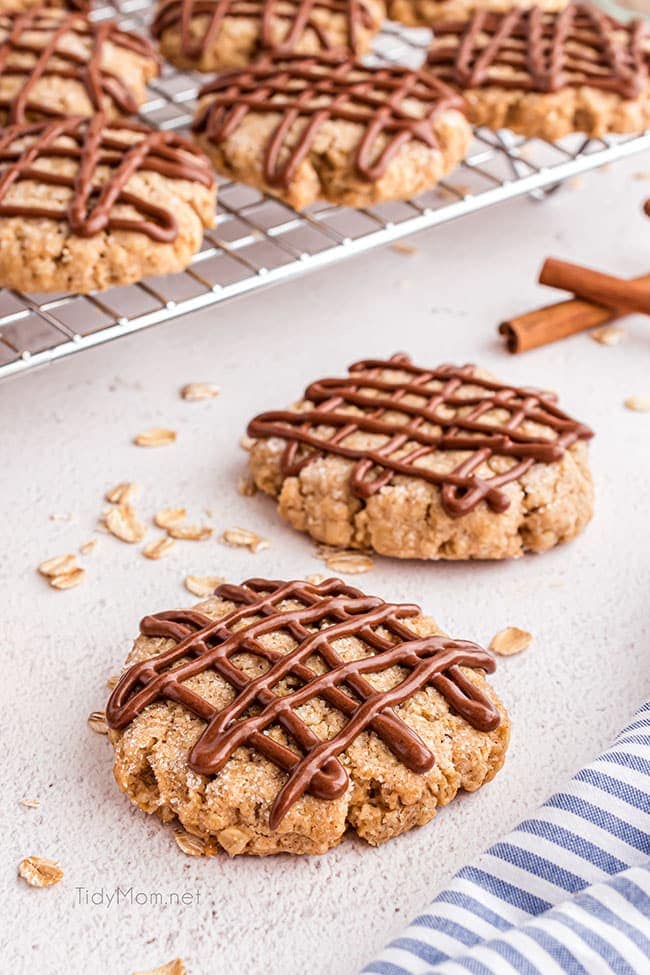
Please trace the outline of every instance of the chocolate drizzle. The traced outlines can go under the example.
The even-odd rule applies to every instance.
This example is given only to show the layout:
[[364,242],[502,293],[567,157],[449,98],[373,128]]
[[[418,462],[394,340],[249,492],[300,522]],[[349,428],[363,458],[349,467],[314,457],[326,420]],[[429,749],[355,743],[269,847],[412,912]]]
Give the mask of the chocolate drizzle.
[[[503,486],[521,477],[536,462],[550,463],[561,459],[566,448],[578,440],[592,437],[590,429],[559,410],[552,394],[533,389],[512,387],[477,376],[474,366],[443,365],[432,370],[415,367],[406,355],[397,355],[388,360],[367,360],[351,365],[348,378],[319,380],[308,387],[304,397],[312,406],[301,412],[284,410],[262,413],[248,424],[248,434],[255,438],[279,437],[287,442],[280,461],[283,477],[297,476],[306,465],[331,453],[355,461],[350,477],[351,493],[366,500],[387,485],[399,474],[419,478],[440,486],[443,506],[451,517],[466,515],[484,499],[493,511],[502,512],[511,504]],[[449,471],[421,464],[437,452],[464,451],[466,456]],[[512,458],[513,462],[506,470],[486,476],[477,471],[494,457]],[[554,439],[525,432],[525,423],[541,424],[555,433]],[[506,421],[490,419],[489,412],[496,410],[509,414]],[[386,376],[387,370],[407,373],[410,378]],[[357,435],[366,435],[362,446],[349,441]],[[465,385],[477,388],[462,392]]]
[[[372,182],[380,178],[404,144],[415,140],[435,149],[438,145],[433,125],[434,118],[445,109],[463,109],[463,101],[429,72],[397,67],[375,69],[343,56],[304,57],[300,55],[268,56],[245,69],[223,73],[201,90],[200,97],[207,100],[200,108],[193,128],[215,145],[231,137],[249,113],[276,114],[280,117],[265,146],[264,177],[269,186],[288,187],[296,170],[311,150],[322,127],[332,119],[358,123],[363,129],[355,154],[355,169],[361,179]],[[414,104],[419,105],[420,115],[414,115]]]
[[[161,0],[151,29],[154,36],[160,38],[167,30],[178,29],[180,33],[181,51],[189,59],[199,59],[214,44],[226,18],[246,19],[260,22],[260,33],[257,45],[258,52],[269,50],[286,53],[294,51],[305,38],[314,37],[322,50],[334,50],[339,46],[323,15],[343,17],[346,27],[346,50],[356,53],[360,46],[360,30],[371,30],[375,21],[364,0]],[[205,23],[201,34],[199,31],[203,18]],[[283,30],[279,37],[278,28]]]
[[[338,758],[363,731],[372,730],[408,769],[423,774],[434,765],[436,759],[418,735],[392,709],[429,684],[436,688],[456,713],[482,732],[493,730],[500,721],[498,710],[461,668],[477,668],[492,673],[496,667],[490,654],[475,644],[439,636],[420,637],[407,626],[408,619],[421,614],[418,606],[391,604],[332,579],[319,584],[251,579],[240,586],[225,584],[215,589],[215,595],[234,604],[234,609],[216,622],[198,611],[172,611],[145,617],[140,626],[142,635],[172,639],[174,646],[155,657],[136,663],[121,677],[108,702],[106,713],[109,728],[122,730],[151,704],[162,699],[179,703],[207,723],[189,755],[188,766],[202,775],[219,774],[238,747],[247,746],[289,774],[274,803],[269,822],[275,829],[293,803],[306,792],[326,801],[342,796],[348,785],[347,773]],[[343,727],[330,738],[322,741],[299,716],[296,709],[318,697],[347,718]],[[213,670],[236,691],[232,702],[219,710],[186,684],[189,678]],[[334,642],[348,636],[361,641],[368,656],[345,661]],[[377,690],[369,679],[394,667],[404,668],[403,678],[386,690]],[[237,665],[236,654],[247,653],[268,665],[264,673],[253,678]],[[296,645],[286,653],[263,640],[263,636],[281,632]],[[269,736],[269,728],[280,725],[289,739],[288,746]],[[289,678],[296,685],[277,693],[278,683]]]
[[[177,135],[122,121],[110,124],[101,113],[90,119],[75,117],[31,125],[14,125],[0,130],[0,217],[46,218],[68,223],[72,232],[81,237],[90,237],[104,230],[125,230],[139,232],[158,242],[170,242],[176,239],[178,227],[174,214],[164,206],[155,204],[127,187],[130,179],[138,172],[157,173],[169,179],[193,180],[209,188],[213,183],[213,175],[208,160],[187,140]],[[23,183],[67,188],[70,192],[69,202],[57,206],[43,194],[19,192]],[[129,139],[127,133],[138,134],[137,140]],[[72,166],[63,166],[62,161],[68,161]],[[125,207],[134,213],[124,214]]]
[[[0,79],[14,78],[23,79],[15,95],[0,95],[0,116],[9,124],[37,121],[62,115],[56,108],[38,101],[36,92],[37,84],[57,77],[84,87],[94,112],[103,111],[110,103],[118,114],[137,113],[138,105],[128,85],[103,65],[106,45],[122,48],[155,63],[157,59],[153,48],[145,38],[120,30],[114,22],[91,23],[85,15],[38,8],[24,13],[0,13],[0,32],[6,37],[0,44]],[[88,53],[79,53],[80,41]]]
[[544,12],[538,7],[514,9],[507,13],[476,12],[468,21],[437,25],[427,64],[444,81],[464,89],[491,86],[547,93],[570,87],[586,86],[617,93],[624,98],[637,98],[647,87],[650,62],[650,29],[641,19],[623,25],[588,3],[571,3],[561,12]]

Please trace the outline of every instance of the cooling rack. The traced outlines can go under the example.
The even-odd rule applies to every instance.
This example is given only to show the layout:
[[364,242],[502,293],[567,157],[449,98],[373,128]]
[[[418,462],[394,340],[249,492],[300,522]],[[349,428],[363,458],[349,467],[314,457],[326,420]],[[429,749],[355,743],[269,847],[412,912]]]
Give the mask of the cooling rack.
[[[386,203],[358,210],[320,204],[299,213],[247,186],[229,181],[219,181],[217,225],[205,235],[202,249],[185,272],[85,296],[72,294],[38,295],[0,289],[0,379],[130,333],[335,262],[525,193],[541,199],[568,178],[650,148],[650,131],[638,136],[593,140],[577,135],[555,144],[477,128],[468,158],[437,188],[408,201]],[[150,97],[139,113],[145,122],[161,129],[184,130],[191,121],[196,94],[205,77],[195,72],[181,72],[167,65],[150,88]],[[405,28],[389,22],[376,40],[369,63],[404,63],[415,67],[421,63],[430,38],[429,30]],[[126,29],[146,30],[152,7],[150,0],[118,0],[94,8],[93,17],[100,20],[115,16]]]

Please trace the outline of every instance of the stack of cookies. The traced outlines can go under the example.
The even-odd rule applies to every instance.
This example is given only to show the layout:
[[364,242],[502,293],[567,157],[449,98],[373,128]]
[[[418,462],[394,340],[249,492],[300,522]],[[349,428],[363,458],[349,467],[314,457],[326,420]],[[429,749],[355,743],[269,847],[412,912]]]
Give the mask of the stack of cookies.
[[[132,118],[145,99],[146,84],[158,74],[159,62],[151,42],[108,21],[95,23],[84,10],[36,6],[22,0],[0,0],[0,267],[0,286],[39,291],[90,291],[184,269],[200,247],[204,229],[213,224],[216,192],[213,172],[253,185],[300,210],[318,200],[358,207],[383,201],[409,198],[431,188],[468,154],[473,123],[553,140],[575,130],[592,136],[642,130],[650,124],[650,30],[639,20],[623,26],[588,3],[542,0],[537,6],[517,0],[392,0],[387,9],[381,0],[160,0],[151,26],[161,54],[178,68],[217,73],[200,90],[193,129],[196,146],[180,137],[135,124]],[[372,66],[362,61],[387,13],[405,23],[433,27],[433,39],[422,69]]]

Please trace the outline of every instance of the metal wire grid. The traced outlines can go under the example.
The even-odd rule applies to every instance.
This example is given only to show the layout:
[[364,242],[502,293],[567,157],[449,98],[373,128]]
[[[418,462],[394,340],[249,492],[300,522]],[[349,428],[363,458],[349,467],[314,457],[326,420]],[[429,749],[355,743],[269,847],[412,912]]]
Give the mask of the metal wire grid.
[[[419,231],[526,193],[542,197],[570,177],[650,148],[650,131],[638,136],[591,140],[576,135],[556,144],[477,129],[468,158],[437,188],[408,201],[386,203],[358,210],[319,203],[300,213],[250,187],[230,181],[219,180],[217,225],[205,235],[202,249],[185,272],[85,296],[72,294],[40,295],[0,289],[0,379],[118,337],[313,269],[319,268]],[[197,91],[205,76],[195,72],[181,72],[166,64],[160,77],[150,87],[150,98],[140,111],[141,119],[158,128],[184,130],[192,119]],[[377,38],[369,62],[378,64],[395,62],[418,66],[431,35],[428,30],[408,29],[389,23]],[[152,8],[148,0],[118,0],[94,10],[96,20],[116,17],[124,28],[146,31]]]

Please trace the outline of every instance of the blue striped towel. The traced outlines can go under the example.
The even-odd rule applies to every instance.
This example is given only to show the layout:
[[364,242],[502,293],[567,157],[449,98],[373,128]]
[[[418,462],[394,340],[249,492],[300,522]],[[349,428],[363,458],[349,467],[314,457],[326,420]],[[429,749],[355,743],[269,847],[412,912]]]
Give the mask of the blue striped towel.
[[456,874],[450,884],[410,926],[364,969],[365,975],[612,975],[650,975],[650,701],[645,703],[609,749],[594,762],[579,771],[563,790],[555,794],[530,818]]

